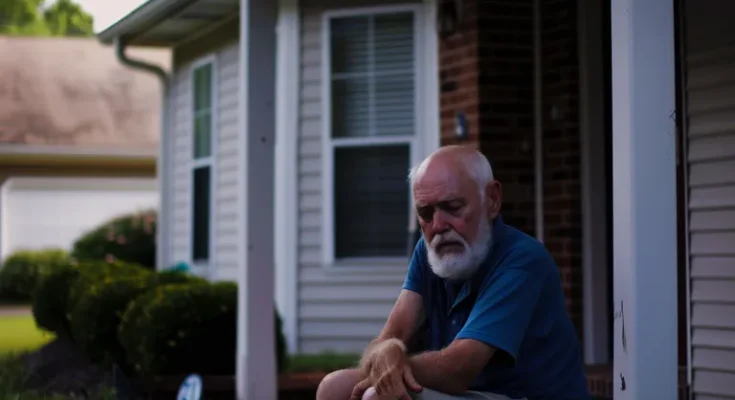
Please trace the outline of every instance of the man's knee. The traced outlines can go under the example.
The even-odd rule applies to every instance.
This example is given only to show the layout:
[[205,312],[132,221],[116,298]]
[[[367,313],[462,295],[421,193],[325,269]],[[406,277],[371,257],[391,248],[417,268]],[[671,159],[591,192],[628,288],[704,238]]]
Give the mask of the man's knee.
[[323,378],[318,387],[316,398],[318,400],[348,400],[351,394],[353,389],[359,380],[359,371],[352,369],[345,369],[332,372]]

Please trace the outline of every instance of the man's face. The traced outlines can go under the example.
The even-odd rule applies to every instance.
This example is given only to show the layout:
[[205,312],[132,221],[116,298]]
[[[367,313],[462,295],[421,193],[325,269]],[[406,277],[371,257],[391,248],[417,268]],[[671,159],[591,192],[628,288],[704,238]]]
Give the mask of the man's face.
[[430,165],[415,182],[414,191],[415,205],[428,250],[429,262],[434,272],[443,278],[456,279],[467,279],[473,274],[487,255],[491,245],[492,237],[490,220],[495,217],[494,207],[489,203],[495,200],[487,194],[493,191],[493,183],[487,188],[480,188],[475,181],[470,178],[463,168],[453,165]]

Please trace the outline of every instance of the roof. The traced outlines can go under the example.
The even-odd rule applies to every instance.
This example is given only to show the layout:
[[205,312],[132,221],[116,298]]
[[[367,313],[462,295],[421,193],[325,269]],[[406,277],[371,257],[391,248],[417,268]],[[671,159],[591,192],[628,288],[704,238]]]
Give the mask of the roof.
[[[156,150],[160,129],[161,89],[159,80],[153,75],[124,66],[118,61],[113,48],[103,46],[94,39],[64,38],[0,37],[0,54],[12,54],[12,57],[0,57],[0,146],[23,145],[35,148],[42,146],[77,147],[104,153],[119,154],[127,149],[136,154],[143,149]],[[134,49],[128,51],[131,57],[141,58],[169,69],[170,55],[168,50]]]
[[239,0],[148,0],[114,24],[97,34],[98,39],[104,44],[112,44],[116,38],[124,38],[126,44],[138,46],[172,46],[182,41],[195,32],[206,30],[224,19],[239,16]]

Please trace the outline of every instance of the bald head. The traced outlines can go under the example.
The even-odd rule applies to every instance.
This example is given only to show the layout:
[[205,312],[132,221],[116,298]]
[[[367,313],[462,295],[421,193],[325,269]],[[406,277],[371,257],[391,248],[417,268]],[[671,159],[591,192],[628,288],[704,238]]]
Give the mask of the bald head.
[[415,187],[416,181],[421,180],[424,176],[438,174],[449,174],[454,175],[456,179],[461,179],[468,178],[474,181],[480,189],[484,191],[484,187],[494,179],[492,168],[486,157],[474,148],[469,146],[453,145],[440,148],[426,158],[420,163],[412,168],[409,174],[412,190]]
[[413,169],[410,174],[412,192],[417,213],[427,247],[430,263],[435,273],[445,278],[461,279],[474,272],[487,254],[491,241],[490,223],[499,212],[501,201],[501,190],[499,182],[494,180],[493,173],[489,162],[478,150],[468,146],[445,146],[433,153]]

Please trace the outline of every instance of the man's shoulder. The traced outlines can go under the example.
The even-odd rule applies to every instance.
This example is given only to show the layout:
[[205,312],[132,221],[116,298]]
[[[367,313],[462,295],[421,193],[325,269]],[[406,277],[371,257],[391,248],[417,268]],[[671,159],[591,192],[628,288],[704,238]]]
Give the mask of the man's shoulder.
[[499,272],[503,270],[518,269],[526,271],[534,275],[547,273],[550,270],[557,270],[556,265],[553,258],[544,245],[535,238],[517,229],[510,226],[506,226],[506,233],[503,242],[503,253],[498,263],[498,268]]

